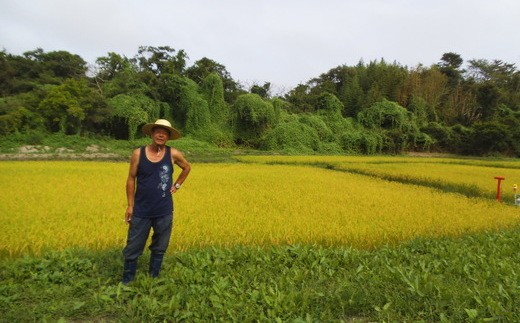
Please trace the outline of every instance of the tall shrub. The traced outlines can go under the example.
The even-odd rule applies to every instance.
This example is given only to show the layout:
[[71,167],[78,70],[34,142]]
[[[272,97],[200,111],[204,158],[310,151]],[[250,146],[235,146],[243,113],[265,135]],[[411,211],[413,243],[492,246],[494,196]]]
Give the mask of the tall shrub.
[[318,150],[320,146],[320,141],[317,132],[312,128],[307,125],[302,123],[297,120],[292,120],[288,122],[283,122],[279,124],[273,129],[267,133],[264,142],[264,148],[270,150],[284,151],[284,152],[296,154],[301,154],[312,153]]
[[385,99],[361,111],[357,117],[358,121],[366,127],[370,129],[375,129],[379,128],[388,129],[394,129],[407,130],[412,127],[410,114],[407,110],[395,102],[392,102]]
[[392,153],[400,153],[409,149],[428,150],[433,143],[431,137],[426,134],[420,132],[415,115],[410,112],[395,102],[386,100],[382,100],[363,110],[358,115],[358,119],[360,123],[370,130],[375,131],[380,131],[383,138],[384,145],[383,150]]
[[112,109],[112,117],[122,119],[124,120],[128,128],[128,139],[134,141],[139,125],[149,122],[154,121],[160,117],[162,107],[161,103],[151,99],[145,95],[139,94],[130,95],[120,94],[108,100],[108,104]]
[[323,119],[319,116],[311,114],[304,114],[299,117],[300,122],[314,129],[319,137],[320,141],[325,142],[329,142],[334,141],[335,137],[333,132]]
[[198,86],[194,81],[187,79],[186,83],[181,86],[180,99],[180,104],[186,113],[186,123],[185,125],[186,133],[196,135],[196,136],[201,134],[211,126],[211,116],[208,105],[208,102],[202,98],[198,91]]
[[264,101],[261,97],[256,94],[243,94],[238,97],[232,107],[232,119],[236,142],[254,146],[259,144],[259,140],[268,129],[272,128],[275,122],[275,114],[273,106],[270,102]]
[[496,121],[485,121],[487,122],[476,123],[473,128],[474,128],[472,139],[472,148],[475,153],[479,155],[500,154],[506,154],[511,146],[511,133],[506,125],[503,124]]
[[229,118],[229,108],[224,98],[224,88],[222,80],[217,73],[210,73],[204,80],[201,86],[201,92],[204,98],[207,102],[211,117],[212,122],[220,127],[225,127]]
[[343,110],[343,105],[339,99],[335,95],[328,92],[324,92],[317,97],[316,102],[316,109],[318,114],[326,116],[330,118],[340,118]]

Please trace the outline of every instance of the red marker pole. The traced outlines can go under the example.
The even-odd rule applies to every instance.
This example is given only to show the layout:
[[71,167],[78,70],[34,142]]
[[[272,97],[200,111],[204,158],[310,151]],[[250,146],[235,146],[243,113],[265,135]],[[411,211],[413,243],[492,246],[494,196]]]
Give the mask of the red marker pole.
[[493,178],[497,180],[497,193],[496,197],[497,201],[501,202],[501,181],[506,179],[503,177],[498,176]]
[[514,184],[513,187],[514,193],[514,197],[515,205],[516,205],[520,206],[520,199],[517,194],[517,190],[518,188],[517,184]]

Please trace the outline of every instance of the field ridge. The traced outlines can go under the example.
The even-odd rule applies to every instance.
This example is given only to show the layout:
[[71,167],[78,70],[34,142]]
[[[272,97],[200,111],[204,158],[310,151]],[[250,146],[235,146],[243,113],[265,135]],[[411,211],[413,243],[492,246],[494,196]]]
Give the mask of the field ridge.
[[[267,165],[283,165],[306,166],[310,166],[341,172],[362,175],[383,180],[404,184],[415,185],[436,189],[443,192],[459,194],[471,198],[479,198],[490,199],[489,195],[482,192],[476,185],[466,184],[451,183],[440,180],[433,180],[410,177],[411,176],[399,176],[388,174],[382,174],[359,169],[345,167],[341,168],[332,163],[328,163],[318,162],[314,163],[296,162],[272,161],[274,162],[266,162]],[[511,167],[503,167],[507,169]]]

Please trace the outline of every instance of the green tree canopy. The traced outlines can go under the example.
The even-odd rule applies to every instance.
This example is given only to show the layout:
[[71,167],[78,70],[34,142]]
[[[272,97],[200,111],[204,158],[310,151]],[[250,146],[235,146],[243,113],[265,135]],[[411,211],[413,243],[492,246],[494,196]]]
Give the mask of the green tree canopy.
[[202,83],[201,87],[201,91],[204,98],[207,102],[211,116],[212,122],[222,128],[222,127],[226,126],[229,120],[229,113],[230,115],[229,107],[225,100],[224,95],[224,88],[222,80],[220,76],[216,73],[208,74]]
[[93,91],[88,85],[85,79],[75,80],[77,79],[69,79],[60,85],[52,88],[44,99],[38,104],[38,109],[48,122],[48,126],[51,131],[58,131],[64,133],[72,133],[77,134],[81,133],[83,123],[89,110],[93,109],[92,101]]
[[132,94],[134,95],[119,94],[107,101],[112,109],[112,117],[122,119],[124,120],[128,128],[128,140],[134,140],[139,126],[145,123],[152,122],[159,118],[160,118],[162,105],[161,103],[151,99],[143,94]]
[[259,140],[266,131],[274,126],[275,118],[275,114],[273,106],[270,102],[264,101],[261,97],[256,94],[243,94],[238,97],[232,108],[232,118],[236,137],[239,142],[250,145],[258,145]]
[[233,102],[239,94],[244,93],[239,84],[231,76],[224,65],[206,57],[201,58],[203,59],[198,60],[191,66],[186,69],[185,76],[193,80],[198,84],[202,85],[210,74],[217,74],[221,78],[224,91],[224,97],[227,103]]
[[151,46],[139,46],[138,53],[134,59],[141,70],[151,72],[155,75],[158,76],[162,74],[180,74],[184,73],[186,66],[187,55],[184,50],[179,50],[175,54],[176,50],[168,46],[161,46],[157,47]]

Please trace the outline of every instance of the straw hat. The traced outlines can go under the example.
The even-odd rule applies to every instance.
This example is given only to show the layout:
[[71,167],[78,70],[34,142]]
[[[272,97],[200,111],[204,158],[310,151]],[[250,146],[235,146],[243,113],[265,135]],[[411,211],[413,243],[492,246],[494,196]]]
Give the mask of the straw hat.
[[181,137],[181,135],[179,131],[172,127],[170,122],[167,120],[163,119],[159,119],[154,122],[156,123],[151,123],[145,124],[142,128],[142,132],[147,135],[151,135],[155,127],[160,127],[166,129],[170,132],[170,138],[168,139],[177,139]]

